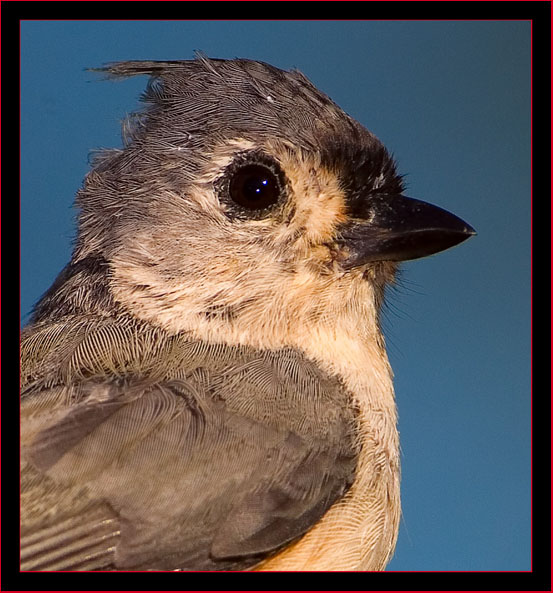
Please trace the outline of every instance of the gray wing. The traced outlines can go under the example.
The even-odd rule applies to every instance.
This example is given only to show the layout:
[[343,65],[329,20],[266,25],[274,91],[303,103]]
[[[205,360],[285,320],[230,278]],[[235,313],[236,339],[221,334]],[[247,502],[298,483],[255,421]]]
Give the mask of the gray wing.
[[[134,375],[108,381],[90,380],[71,386],[54,386],[24,397],[22,411],[22,507],[21,546],[22,570],[168,569],[193,570],[224,570],[249,568],[306,532],[349,487],[355,470],[356,456],[350,440],[337,433],[349,434],[346,426],[337,427],[335,438],[323,438],[282,427],[241,412],[229,404],[229,397],[241,387],[235,376],[227,385],[208,378],[200,368],[198,380],[178,379],[152,382]],[[241,398],[241,406],[247,406],[247,398]]]

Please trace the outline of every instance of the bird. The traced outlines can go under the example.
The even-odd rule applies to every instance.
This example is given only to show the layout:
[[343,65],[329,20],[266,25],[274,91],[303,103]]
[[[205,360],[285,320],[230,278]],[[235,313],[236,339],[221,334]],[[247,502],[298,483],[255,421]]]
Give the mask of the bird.
[[395,551],[400,514],[400,455],[393,378],[380,321],[387,286],[393,284],[401,262],[431,255],[457,245],[476,233],[468,223],[442,208],[407,196],[393,156],[377,138],[295,69],[288,71],[249,58],[219,59],[200,54],[189,60],[111,62],[95,70],[111,81],[145,74],[149,76],[141,107],[122,122],[122,148],[97,151],[77,196],[78,228],[71,259],[33,309],[29,324],[21,331],[21,570],[319,571],[384,570]]

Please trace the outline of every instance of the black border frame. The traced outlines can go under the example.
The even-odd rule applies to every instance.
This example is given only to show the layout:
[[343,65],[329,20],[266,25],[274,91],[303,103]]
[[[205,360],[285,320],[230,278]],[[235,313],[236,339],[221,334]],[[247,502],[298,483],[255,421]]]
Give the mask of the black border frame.
[[[541,1],[519,2],[436,1],[432,2],[300,2],[293,6],[287,2],[35,2],[1,1],[1,9],[3,103],[2,107],[3,189],[2,277],[4,290],[1,308],[3,327],[2,385],[2,474],[4,486],[2,501],[2,590],[60,591],[73,590],[184,590],[187,582],[196,587],[199,581],[210,590],[270,590],[278,587],[282,590],[376,590],[435,591],[440,590],[551,591],[550,560],[551,556],[550,473],[543,468],[551,468],[550,449],[550,401],[548,397],[533,398],[532,570],[528,572],[461,572],[303,573],[203,573],[190,582],[182,574],[149,572],[73,573],[20,573],[19,568],[19,529],[18,516],[14,509],[19,508],[19,468],[13,426],[17,415],[18,363],[19,317],[12,312],[19,307],[15,301],[15,278],[19,271],[12,230],[15,208],[15,171],[19,171],[19,152],[14,149],[15,143],[19,147],[19,24],[21,20],[83,20],[83,13],[97,20],[132,20],[124,17],[132,14],[133,19],[156,20],[161,19],[178,20],[185,14],[208,20],[215,13],[223,20],[235,20],[242,15],[264,19],[268,14],[283,21],[285,13],[317,15],[320,20],[532,20],[533,113],[533,194],[540,205],[540,220],[532,223],[543,224],[541,186],[545,183],[543,172],[550,170],[550,147],[551,3]],[[534,238],[542,235],[537,229],[533,234],[533,257],[541,257],[544,252],[535,250]]]

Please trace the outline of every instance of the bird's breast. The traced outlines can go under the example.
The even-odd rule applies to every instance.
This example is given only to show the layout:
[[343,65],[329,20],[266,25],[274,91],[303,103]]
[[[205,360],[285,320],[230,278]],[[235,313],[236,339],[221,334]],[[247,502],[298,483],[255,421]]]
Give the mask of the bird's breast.
[[346,495],[332,506],[323,518],[300,540],[256,568],[261,571],[284,570],[383,570],[395,548],[400,512],[399,479],[399,442],[396,424],[397,418],[391,371],[385,351],[379,341],[364,341],[357,337],[334,330],[324,336],[324,330],[318,330],[319,334],[306,341],[303,347],[307,355],[316,361],[327,372],[338,375],[351,394],[352,404],[358,408],[360,453],[354,482]]

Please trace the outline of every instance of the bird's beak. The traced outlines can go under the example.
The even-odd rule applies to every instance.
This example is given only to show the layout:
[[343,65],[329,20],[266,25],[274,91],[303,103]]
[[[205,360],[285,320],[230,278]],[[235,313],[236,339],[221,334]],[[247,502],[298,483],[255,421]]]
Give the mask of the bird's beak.
[[384,195],[372,197],[365,202],[361,218],[354,218],[340,229],[339,243],[345,250],[345,258],[341,262],[343,269],[350,269],[370,262],[383,261],[404,261],[424,257],[445,250],[462,242],[476,233],[474,229],[460,218],[445,210],[428,203],[400,195]]

